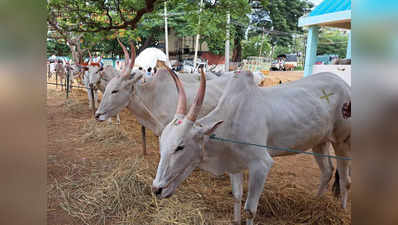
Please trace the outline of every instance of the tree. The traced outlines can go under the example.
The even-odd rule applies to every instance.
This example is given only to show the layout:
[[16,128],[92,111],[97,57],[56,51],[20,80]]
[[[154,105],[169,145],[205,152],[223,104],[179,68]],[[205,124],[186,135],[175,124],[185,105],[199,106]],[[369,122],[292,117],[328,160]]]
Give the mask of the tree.
[[276,47],[275,45],[274,51],[272,57],[273,59],[277,57],[278,55],[287,54],[291,52],[291,49],[289,47],[285,46],[277,45]]
[[348,38],[348,34],[344,33],[340,30],[328,28],[322,28],[320,31],[317,52],[318,55],[329,54],[335,54],[339,56],[341,58],[345,58],[346,56],[346,51]]
[[231,35],[231,40],[235,40],[231,44],[234,49],[234,54],[238,59],[242,51],[239,50],[240,46],[240,40],[242,40],[247,26],[249,22],[250,7],[247,0],[220,0],[216,1],[208,0],[204,0],[203,12],[200,15],[200,26],[198,26],[199,20],[199,15],[200,1],[191,0],[179,1],[173,0],[168,2],[168,8],[171,13],[180,13],[180,16],[173,16],[170,20],[170,27],[173,27],[176,31],[178,36],[193,36],[199,33],[201,36],[201,42],[205,41],[209,47],[209,51],[215,54],[223,55],[225,50],[226,28],[226,16],[229,11],[231,18],[231,27],[230,31]]
[[50,39],[48,40],[47,41],[47,57],[49,57],[54,54],[55,55],[68,55],[70,54],[70,50],[68,46],[63,42],[65,41],[54,39]]
[[[120,54],[120,49],[116,47],[116,37],[137,39],[137,33],[133,31],[137,26],[140,20],[145,14],[153,11],[160,1],[158,0],[101,0],[97,1],[93,0],[47,0],[48,15],[47,20],[50,27],[60,35],[65,41],[70,48],[74,60],[81,62],[83,55],[80,44],[83,48],[101,51],[105,50],[105,53]],[[80,42],[82,36],[84,36],[83,43]],[[78,36],[79,33],[84,35]]]
[[[243,58],[247,58],[249,56],[260,56],[264,57],[269,56],[271,48],[269,41],[267,37],[262,35],[256,35],[258,36],[253,36],[248,39],[249,40],[244,40],[242,41],[243,53]],[[261,50],[261,56],[260,53],[260,48]]]
[[[313,6],[311,2],[304,0],[291,0],[287,1],[283,0],[252,0],[251,4],[253,11],[251,15],[252,21],[252,25],[255,27],[265,28],[271,37],[270,40],[272,46],[280,45],[281,46],[287,46],[292,44],[293,38],[293,34],[303,33],[302,28],[298,27],[298,19],[306,13],[310,11]],[[262,29],[251,29],[249,33],[252,35],[256,35],[262,33]]]
[[67,32],[91,32],[91,33],[124,29],[134,30],[144,14],[152,12],[159,0],[48,0],[47,6],[49,11],[48,20],[51,23],[55,19],[58,24],[58,26]]

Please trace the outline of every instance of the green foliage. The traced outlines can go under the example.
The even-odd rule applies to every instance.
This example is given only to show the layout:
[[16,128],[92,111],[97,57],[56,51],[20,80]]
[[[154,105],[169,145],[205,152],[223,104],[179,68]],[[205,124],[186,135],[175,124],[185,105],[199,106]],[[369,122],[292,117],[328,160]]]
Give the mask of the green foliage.
[[[262,35],[259,35],[251,37],[247,40],[242,41],[243,53],[243,57],[244,59],[248,57],[249,56],[262,56],[264,57],[269,55],[271,50],[271,46],[267,37],[265,36],[264,35],[264,39]],[[261,55],[259,55],[260,53],[260,48],[261,50]]]
[[291,53],[291,49],[287,46],[282,46],[278,45],[276,46],[275,46],[273,54],[273,57],[271,58],[275,59],[278,55],[284,54],[288,54]]
[[[259,55],[258,45],[261,43],[262,29],[249,29],[248,40],[245,40],[247,27],[263,27],[268,31],[272,27],[276,32],[266,33],[266,41],[264,41],[262,55],[270,53],[270,46],[280,46],[291,47],[293,43],[292,33],[302,32],[301,28],[297,27],[298,18],[311,8],[312,4],[304,0],[216,0],[204,0],[203,12],[199,15],[200,0],[167,0],[168,13],[173,15],[168,18],[169,27],[173,29],[178,37],[201,35],[201,42],[206,42],[210,51],[215,54],[224,55],[226,32],[226,16],[229,11],[231,16],[230,38],[234,56],[238,60],[242,52],[244,58],[250,55]],[[82,48],[87,48],[94,52],[103,52],[107,56],[113,57],[123,54],[116,40],[118,36],[126,45],[129,40],[134,40],[139,52],[146,47],[157,46],[160,40],[164,40],[164,32],[163,1],[158,0],[48,0],[48,22],[55,22],[63,33],[62,36],[84,32]],[[57,46],[53,43],[48,43],[48,50],[52,52],[57,51],[61,54],[70,54],[65,47],[61,52],[61,46]],[[134,18],[142,13],[141,9],[146,9],[145,13],[135,22]],[[289,48],[289,52],[293,50],[297,52],[302,50]],[[198,25],[200,17],[200,26]]]
[[[302,28],[298,27],[298,19],[306,13],[310,11],[313,6],[311,2],[304,0],[263,0],[259,1],[252,1],[252,6],[254,10],[252,17],[252,22],[258,27],[263,27],[270,31],[270,40],[272,45],[289,46],[287,45],[292,44],[293,38],[293,33],[301,33],[303,32]],[[261,33],[261,30],[250,30],[251,35],[255,35]]]
[[[184,0],[186,1],[173,1],[167,5],[171,7],[170,12],[179,13],[184,13],[179,16],[172,17],[170,25],[176,31],[178,36],[192,36],[197,34],[201,34],[201,42],[205,41],[208,45],[210,53],[224,55],[227,20],[227,13],[230,12],[231,18],[230,33],[231,41],[240,36],[244,36],[245,29],[249,22],[250,4],[245,0],[234,0],[204,1],[203,11],[199,15],[200,1]],[[200,15],[200,27],[199,24],[199,17]],[[233,47],[233,40],[231,43]],[[244,29],[240,28],[243,26]]]
[[330,54],[334,54],[339,55],[340,58],[345,58],[346,56],[346,52],[348,37],[348,33],[344,34],[341,30],[324,28],[320,30],[319,38],[317,50],[317,55]]
[[107,1],[103,0],[48,0],[47,8],[49,12],[48,17],[48,21],[52,21],[55,19],[58,24],[64,31],[73,32],[93,32],[110,31],[124,29],[128,29],[132,30],[136,27],[137,23],[136,19],[140,19],[143,14],[150,12],[161,2],[157,0],[111,0]]
[[303,71],[304,69],[304,67],[302,66],[296,66],[298,67],[294,67],[293,70],[296,71]]
[[68,46],[63,42],[60,40],[51,39],[47,40],[47,57],[49,57],[54,54],[57,55],[67,56],[70,54],[70,50]]

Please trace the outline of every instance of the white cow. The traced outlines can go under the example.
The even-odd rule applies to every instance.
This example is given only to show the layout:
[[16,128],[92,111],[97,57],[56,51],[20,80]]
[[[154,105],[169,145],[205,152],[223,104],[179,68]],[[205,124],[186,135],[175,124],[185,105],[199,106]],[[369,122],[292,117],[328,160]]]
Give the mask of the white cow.
[[67,82],[66,83],[67,75],[67,71],[61,60],[60,60],[56,63],[55,68],[55,73],[57,77],[57,78],[60,82],[61,86],[61,90],[63,90],[64,86],[64,80],[65,82],[65,86]]
[[[119,70],[112,67],[113,66],[107,65],[109,66],[101,67],[103,66],[97,67],[89,67],[88,72],[88,81],[89,87],[94,89],[95,91],[100,90],[104,95],[106,87],[108,84],[114,77],[119,76],[125,72],[126,71],[119,71]],[[125,56],[125,60],[124,64],[127,65],[130,61],[128,52],[125,46],[121,43],[119,39],[117,39],[120,45],[121,46]],[[117,123],[120,124],[120,117],[118,112],[116,116],[117,118]],[[139,73],[138,69],[137,71],[134,71],[134,73]],[[109,120],[111,119],[109,116]],[[132,56],[133,58],[133,53]]]
[[[128,76],[120,74],[112,79],[107,86],[100,104],[96,113],[96,119],[99,121],[104,121],[113,116],[117,115],[120,111],[126,107],[133,113],[140,124],[153,131],[156,136],[160,136],[162,131],[169,122],[173,120],[178,97],[175,91],[175,84],[171,76],[167,75],[167,70],[159,69],[157,73],[152,81],[141,85],[136,78],[143,75],[135,71],[136,75],[132,76]],[[200,113],[199,118],[206,115],[215,108],[222,94],[227,82],[234,74],[233,72],[227,72],[221,77],[208,81],[208,86],[207,97],[204,101],[204,105]],[[322,195],[327,186],[327,182],[332,178],[333,166],[328,160],[328,165],[321,166],[322,180],[319,188],[318,195]],[[198,83],[186,82],[182,82],[186,88],[188,107],[192,104],[196,90],[198,87]],[[173,71],[167,68],[172,75],[176,77]]]
[[[350,120],[345,112],[347,103],[351,101],[351,89],[340,77],[330,73],[316,74],[288,84],[269,88],[260,88],[255,85],[252,72],[237,72],[229,82],[216,108],[201,119],[197,120],[204,99],[206,84],[203,74],[200,88],[193,104],[187,114],[185,96],[183,86],[179,85],[179,100],[174,118],[164,129],[160,138],[160,160],[156,176],[153,182],[153,192],[160,198],[170,197],[175,191],[178,185],[191,174],[194,169],[199,167],[216,175],[230,174],[234,198],[234,223],[240,224],[241,217],[242,179],[242,171],[248,169],[249,173],[248,195],[244,208],[248,215],[246,224],[252,224],[256,214],[258,202],[268,174],[273,163],[272,156],[279,156],[293,154],[289,152],[269,151],[253,146],[216,141],[208,138],[212,133],[224,138],[263,145],[303,150],[311,149],[317,153],[327,154],[329,143],[333,145],[336,155],[350,157],[350,135],[351,131]],[[350,161],[337,160],[338,184],[342,191],[342,208],[346,207],[348,192],[351,182],[349,175],[349,167]],[[332,174],[332,169],[328,158],[316,158],[322,172],[319,194],[325,192]]]

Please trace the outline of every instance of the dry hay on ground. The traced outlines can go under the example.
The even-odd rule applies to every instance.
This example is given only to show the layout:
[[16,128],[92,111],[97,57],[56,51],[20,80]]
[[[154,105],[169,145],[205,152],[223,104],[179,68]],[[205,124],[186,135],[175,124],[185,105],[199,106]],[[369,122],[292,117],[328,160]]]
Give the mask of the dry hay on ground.
[[[175,195],[168,199],[158,200],[151,192],[151,185],[154,174],[153,168],[141,158],[135,159],[126,159],[111,163],[107,162],[102,163],[101,167],[94,170],[88,175],[81,177],[75,177],[71,176],[65,177],[65,182],[55,182],[49,194],[60,196],[60,207],[69,215],[79,220],[85,224],[96,224],[167,225],[171,224],[194,225],[204,224],[213,225],[230,224],[233,217],[233,200],[228,177],[214,177],[204,172],[196,170],[178,189]],[[342,215],[342,210],[338,202],[330,197],[324,197],[320,200],[310,195],[302,188],[291,183],[283,177],[273,177],[266,185],[259,203],[256,224],[272,224],[276,225],[289,224],[350,224],[350,218]],[[243,201],[248,190],[245,186]],[[242,215],[244,220],[244,213],[242,208]],[[72,170],[69,174],[75,174]]]
[[295,71],[291,72],[271,71],[269,74],[260,81],[259,86],[265,87],[279,85],[277,84],[284,83],[285,83],[297,80],[302,78],[303,76],[302,72],[297,72]]
[[84,102],[77,100],[71,97],[71,98],[65,100],[64,105],[64,110],[65,112],[69,112],[78,113],[87,110],[88,106],[88,104]]
[[264,78],[259,82],[259,86],[262,87],[274,86],[280,84],[281,80],[280,80],[276,78],[264,77],[266,78]]
[[129,224],[133,225],[142,224],[154,224],[158,225],[167,224],[206,224],[200,209],[187,199],[181,201],[178,199],[168,199],[160,201],[151,193],[151,188],[150,184],[152,177],[148,175],[148,167],[143,167],[142,159],[127,159],[119,162],[115,165],[106,167],[81,178],[69,177],[65,177],[66,181],[62,183],[56,182],[49,194],[60,196],[61,200],[60,205],[69,215],[79,220],[85,224]]
[[121,126],[111,123],[107,121],[101,123],[94,120],[95,119],[91,119],[84,123],[81,128],[84,133],[80,138],[82,143],[93,141],[97,143],[101,143],[107,146],[113,145],[111,146],[119,145],[123,144],[125,146],[129,146],[136,145],[136,141],[128,139],[128,134],[123,130]]

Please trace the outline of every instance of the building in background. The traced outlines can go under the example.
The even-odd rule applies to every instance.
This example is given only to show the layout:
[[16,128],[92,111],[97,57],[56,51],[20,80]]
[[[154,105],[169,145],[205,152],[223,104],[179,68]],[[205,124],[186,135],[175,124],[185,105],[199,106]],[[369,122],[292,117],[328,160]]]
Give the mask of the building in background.
[[[305,61],[304,76],[308,76],[314,73],[328,71],[335,73],[344,79],[347,83],[351,84],[351,65],[314,65],[316,61],[317,46],[318,44],[319,28],[323,26],[339,28],[351,30],[351,0],[325,0],[317,6],[308,16],[304,16],[300,18],[298,24],[299,26],[308,28],[308,33],[306,53]],[[346,58],[351,59],[351,32],[349,32],[349,37],[347,45],[347,49]]]

